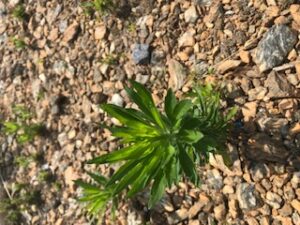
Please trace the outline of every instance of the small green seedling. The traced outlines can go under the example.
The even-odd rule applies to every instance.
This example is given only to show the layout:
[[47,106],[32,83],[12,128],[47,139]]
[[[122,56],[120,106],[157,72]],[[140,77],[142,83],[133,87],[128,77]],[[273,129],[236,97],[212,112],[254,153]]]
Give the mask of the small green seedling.
[[213,67],[209,67],[207,70],[207,74],[210,75],[214,74],[215,72],[215,68]]
[[114,65],[118,64],[118,63],[120,56],[119,56],[112,54],[108,54],[106,57],[101,60],[101,62],[107,65]]
[[27,45],[24,40],[16,38],[13,38],[13,43],[16,48],[17,49],[21,50],[27,47]]
[[114,5],[112,0],[96,0],[92,1],[86,1],[81,3],[81,7],[83,8],[85,15],[91,16],[94,12],[98,12],[101,14],[105,14],[108,12],[113,10],[113,7]]
[[20,4],[18,5],[13,9],[12,14],[14,17],[20,20],[24,20],[26,15],[26,13],[24,5]]
[[139,110],[132,108],[124,108],[111,104],[104,104],[100,107],[109,115],[117,119],[123,125],[110,127],[103,126],[110,130],[113,136],[119,139],[124,148],[92,159],[87,163],[96,165],[105,164],[121,163],[121,167],[108,179],[98,174],[88,173],[95,183],[87,183],[77,179],[76,184],[83,188],[83,195],[79,201],[87,203],[87,210],[92,215],[101,215],[111,200],[113,210],[117,208],[118,198],[125,192],[129,198],[144,190],[151,190],[148,205],[151,209],[163,196],[166,188],[178,184],[185,176],[196,185],[200,184],[197,168],[207,162],[210,153],[215,153],[223,155],[224,161],[228,162],[225,147],[229,121],[234,115],[237,109],[233,108],[226,115],[222,111],[220,101],[220,94],[210,86],[196,86],[185,100],[177,100],[172,89],[168,90],[164,103],[164,112],[159,111],[155,104],[150,92],[137,82],[131,81],[131,88],[127,87],[125,89],[130,99],[138,106]]
[[27,142],[33,141],[34,138],[42,133],[43,127],[41,124],[37,123],[28,124],[27,120],[31,119],[32,115],[31,114],[27,109],[20,105],[15,105],[12,110],[15,115],[16,115],[17,119],[14,121],[8,121],[2,122],[3,130],[2,128],[3,132],[7,135],[16,135],[17,141],[21,144],[23,144]]
[[44,182],[49,183],[53,181],[53,177],[54,178],[52,173],[50,172],[52,171],[47,170],[43,170],[39,172],[38,177],[39,182]]

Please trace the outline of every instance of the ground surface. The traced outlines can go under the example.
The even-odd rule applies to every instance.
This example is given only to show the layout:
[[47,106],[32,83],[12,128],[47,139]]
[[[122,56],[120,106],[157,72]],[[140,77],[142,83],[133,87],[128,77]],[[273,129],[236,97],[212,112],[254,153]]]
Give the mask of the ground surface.
[[[38,191],[41,200],[22,207],[22,215],[15,224],[90,224],[75,198],[79,192],[72,180],[79,178],[87,179],[85,161],[117,147],[108,134],[99,129],[99,123],[105,121],[110,122],[99,109],[98,104],[108,102],[125,106],[129,103],[123,87],[129,79],[135,79],[151,89],[156,102],[160,105],[168,87],[176,89],[178,97],[189,90],[193,82],[213,82],[226,88],[226,106],[238,105],[240,109],[228,142],[228,148],[234,164],[228,169],[218,156],[212,157],[209,163],[202,171],[203,184],[199,189],[185,182],[170,190],[158,206],[151,211],[146,208],[146,194],[129,204],[121,204],[116,222],[111,222],[108,215],[103,224],[182,224],[197,225],[201,224],[300,225],[300,112],[299,108],[300,72],[299,48],[300,8],[296,1],[276,0],[222,0],[168,1],[162,0],[120,1],[111,13],[105,16],[86,15],[79,1],[71,0],[66,1],[54,0],[24,1],[26,16],[21,20],[14,17],[12,12],[19,0],[0,1],[0,99],[1,121],[16,120],[12,105],[20,104],[29,109],[33,116],[26,122],[43,124],[48,132],[28,144],[21,145],[17,143],[14,135],[1,136],[0,164],[2,200],[8,197],[5,188],[9,193],[13,184],[26,184],[21,188],[29,192]],[[112,171],[103,166],[99,171],[107,175]],[[25,42],[25,46],[18,47],[14,38]],[[9,224],[1,218],[0,224]]]

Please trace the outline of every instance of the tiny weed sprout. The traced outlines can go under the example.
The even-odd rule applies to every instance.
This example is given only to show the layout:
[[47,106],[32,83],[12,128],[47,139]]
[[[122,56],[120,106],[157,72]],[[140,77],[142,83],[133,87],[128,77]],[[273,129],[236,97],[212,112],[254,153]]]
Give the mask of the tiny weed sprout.
[[105,14],[113,9],[114,4],[113,4],[112,0],[95,0],[93,1],[86,1],[81,3],[81,6],[83,10],[85,15],[90,16],[95,12],[99,12],[101,14]]
[[205,163],[208,158],[209,153],[216,153],[221,154],[226,158],[225,144],[229,121],[235,114],[237,108],[232,108],[225,116],[220,104],[220,94],[214,92],[212,86],[197,86],[184,100],[177,100],[172,90],[168,90],[164,103],[164,113],[160,112],[155,105],[150,92],[137,82],[131,81],[131,88],[125,88],[129,98],[138,106],[139,110],[131,108],[124,108],[110,104],[101,105],[102,109],[109,115],[115,118],[120,122],[121,126],[105,127],[111,131],[112,135],[120,140],[123,148],[95,158],[87,162],[90,164],[123,163],[109,179],[94,173],[88,173],[95,183],[86,183],[79,179],[75,183],[83,189],[83,194],[79,201],[87,203],[87,211],[93,215],[101,215],[107,205],[108,201],[111,201],[113,209],[117,208],[118,199],[124,191],[129,198],[146,189],[150,188],[150,197],[148,203],[149,208],[153,207],[162,197],[166,188],[177,184],[185,176],[196,185],[201,184],[196,168]]
[[12,40],[15,47],[15,48],[20,50],[26,48],[27,45],[26,44],[24,40],[16,38],[13,38]]
[[17,5],[14,9],[13,8],[12,14],[14,17],[20,20],[23,20],[24,19],[26,15],[25,8],[22,4]]
[[120,56],[112,54],[108,54],[106,57],[101,60],[101,62],[107,65],[115,65],[117,64],[120,57]]
[[20,105],[17,105],[12,108],[13,113],[16,115],[17,119],[16,121],[7,121],[1,122],[2,126],[3,126],[2,131],[7,135],[15,135],[17,140],[20,144],[23,144],[34,140],[34,138],[42,133],[43,127],[41,124],[37,123],[32,123],[28,124],[27,120],[31,119],[32,115],[31,114],[27,109]]

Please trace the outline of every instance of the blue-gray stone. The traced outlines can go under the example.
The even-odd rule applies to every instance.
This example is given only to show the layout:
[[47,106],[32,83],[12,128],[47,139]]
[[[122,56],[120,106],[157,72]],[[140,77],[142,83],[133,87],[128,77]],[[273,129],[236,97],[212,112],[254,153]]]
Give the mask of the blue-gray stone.
[[149,45],[147,44],[135,44],[133,49],[132,56],[133,60],[135,64],[145,64],[149,63],[150,59]]
[[293,48],[297,41],[297,36],[288,26],[284,25],[274,25],[265,35],[261,41],[259,42],[254,60],[259,67],[260,73],[270,69],[275,68],[274,67],[282,64],[286,58],[288,54]]

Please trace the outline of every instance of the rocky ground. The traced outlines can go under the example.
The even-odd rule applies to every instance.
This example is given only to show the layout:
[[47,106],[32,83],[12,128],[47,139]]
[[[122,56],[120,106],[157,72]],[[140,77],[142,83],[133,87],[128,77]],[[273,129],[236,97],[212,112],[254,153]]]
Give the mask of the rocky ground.
[[[29,108],[33,116],[26,122],[43,124],[46,131],[42,137],[38,137],[32,142],[22,145],[18,144],[14,135],[1,135],[0,167],[2,203],[7,197],[18,198],[11,192],[18,186],[17,192],[38,193],[38,201],[21,204],[21,216],[15,224],[89,224],[89,220],[75,198],[80,192],[72,180],[79,178],[87,179],[85,170],[96,169],[83,163],[92,157],[115,149],[117,145],[110,136],[99,128],[99,123],[111,121],[98,108],[99,103],[110,102],[122,106],[130,104],[123,88],[129,78],[139,81],[152,90],[156,103],[160,106],[168,87],[172,87],[179,96],[188,91],[194,82],[212,82],[226,88],[226,106],[238,105],[240,109],[228,141],[228,148],[234,164],[228,169],[219,156],[211,156],[208,165],[201,169],[202,187],[195,187],[186,181],[171,189],[155,209],[149,211],[146,206],[147,194],[143,194],[128,204],[124,202],[120,206],[116,221],[110,221],[109,211],[102,224],[181,224],[198,225],[203,224],[296,225],[300,224],[300,68],[300,5],[294,0],[173,0],[122,0],[105,16],[94,13],[87,15],[79,0],[24,0],[25,14],[22,20],[12,14],[20,0],[1,0],[0,5],[0,119],[7,121],[16,119],[12,109],[17,103]],[[99,172],[109,175],[112,170],[103,165]],[[0,217],[0,224],[9,224],[5,219]]]

